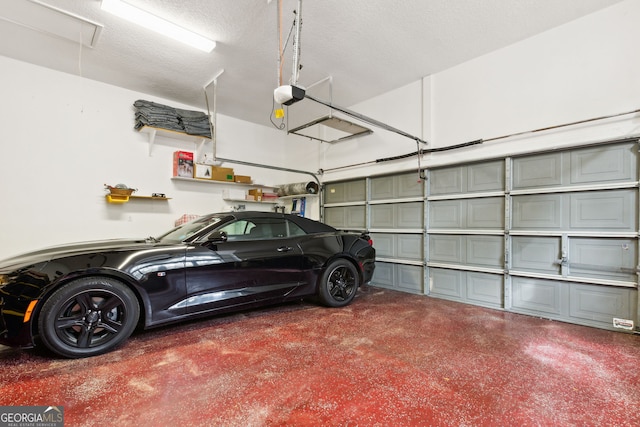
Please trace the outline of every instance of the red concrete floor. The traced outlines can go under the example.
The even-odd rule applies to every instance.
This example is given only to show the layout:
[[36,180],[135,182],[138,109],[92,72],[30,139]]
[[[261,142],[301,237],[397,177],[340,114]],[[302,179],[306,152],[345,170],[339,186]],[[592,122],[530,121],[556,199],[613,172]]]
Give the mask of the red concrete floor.
[[362,288],[353,304],[345,309],[328,309],[301,303],[204,320],[135,334],[126,344],[110,354],[82,360],[60,360],[40,351],[0,349],[0,405],[63,405],[66,426],[425,426],[640,426],[640,337],[546,320],[366,286]]

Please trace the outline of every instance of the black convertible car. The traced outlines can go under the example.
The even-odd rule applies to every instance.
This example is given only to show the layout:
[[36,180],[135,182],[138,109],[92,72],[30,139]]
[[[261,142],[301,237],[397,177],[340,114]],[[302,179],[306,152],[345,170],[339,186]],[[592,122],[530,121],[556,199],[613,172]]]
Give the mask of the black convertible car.
[[0,344],[21,347],[33,347],[37,341],[59,355],[71,358],[87,357],[108,352],[127,339],[137,326],[148,328],[198,316],[238,310],[313,296],[323,305],[337,307],[348,305],[353,299],[359,286],[371,280],[375,264],[375,252],[368,235],[341,231],[319,222],[293,215],[261,212],[212,213],[178,227],[157,238],[138,240],[113,240],[81,243],[51,248],[22,255],[0,262]]

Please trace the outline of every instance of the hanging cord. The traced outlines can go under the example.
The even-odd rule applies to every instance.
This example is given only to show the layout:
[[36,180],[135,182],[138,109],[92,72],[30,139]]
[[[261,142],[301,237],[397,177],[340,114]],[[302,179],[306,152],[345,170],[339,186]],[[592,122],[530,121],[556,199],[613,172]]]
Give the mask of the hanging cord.
[[275,127],[280,130],[284,129],[285,127],[285,122],[284,115],[281,119],[280,125],[276,123],[273,118],[275,115],[276,105],[275,100],[276,99],[272,100],[272,109],[269,118],[274,127]]

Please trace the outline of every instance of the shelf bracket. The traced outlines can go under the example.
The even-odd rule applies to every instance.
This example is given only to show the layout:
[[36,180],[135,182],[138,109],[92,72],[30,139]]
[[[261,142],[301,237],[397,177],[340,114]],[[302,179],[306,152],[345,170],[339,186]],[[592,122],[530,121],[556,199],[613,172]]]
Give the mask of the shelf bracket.
[[155,141],[156,133],[157,133],[156,129],[150,128],[148,132],[149,146],[149,157],[151,157]]

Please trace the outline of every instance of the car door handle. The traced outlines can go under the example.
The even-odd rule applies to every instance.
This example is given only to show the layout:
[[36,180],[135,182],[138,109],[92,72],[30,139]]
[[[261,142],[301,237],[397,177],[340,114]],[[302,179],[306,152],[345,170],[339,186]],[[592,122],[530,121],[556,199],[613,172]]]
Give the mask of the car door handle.
[[280,246],[282,247],[278,247],[277,250],[279,252],[288,252],[293,250],[293,248],[292,247],[284,246]]

